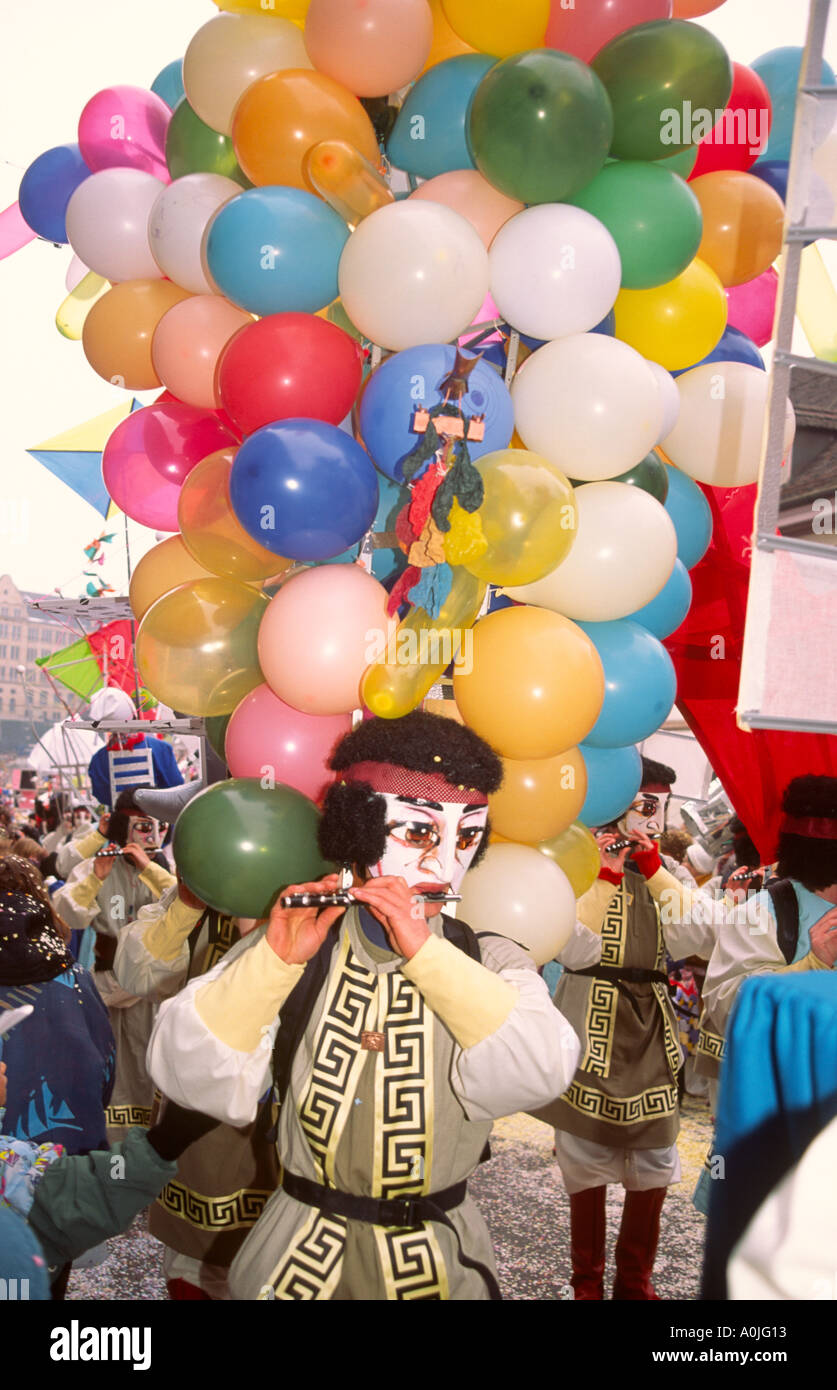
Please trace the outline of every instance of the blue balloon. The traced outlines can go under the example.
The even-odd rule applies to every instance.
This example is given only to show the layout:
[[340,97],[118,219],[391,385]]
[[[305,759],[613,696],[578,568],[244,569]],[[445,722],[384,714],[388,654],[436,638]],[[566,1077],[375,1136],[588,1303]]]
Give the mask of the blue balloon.
[[314,313],[331,303],[338,295],[338,267],[340,256],[350,234],[346,223],[327,203],[307,192],[285,186],[267,186],[246,190],[223,205],[211,223],[206,245],[206,259],[211,276],[221,293],[239,307],[260,315],[291,311]]
[[628,809],[641,786],[642,766],[640,753],[635,746],[612,748],[598,748],[582,743],[579,747],[586,767],[588,782],[587,794],[578,818],[587,827],[608,826]]
[[364,449],[337,427],[311,418],[282,420],[255,431],[240,445],[230,475],[230,498],[234,512],[244,528],[267,549],[296,561],[312,561],[336,556],[363,536],[372,523],[378,504],[378,477]]
[[661,640],[667,637],[681,625],[688,613],[692,598],[692,585],[687,569],[681,560],[677,558],[670,578],[654,599],[628,616],[631,621],[639,624]]
[[[457,352],[451,344],[425,344],[401,351],[386,359],[371,377],[362,397],[359,415],[360,432],[376,466],[387,476],[400,483],[404,481],[403,460],[415,448],[419,438],[412,428],[416,410],[422,407],[429,409],[441,403],[444,393],[439,387],[454,367]],[[468,388],[460,403],[465,415],[484,415],[484,438],[480,441],[468,441],[471,460],[508,446],[514,427],[514,412],[510,394],[500,376],[491,366],[479,361],[468,377]]]
[[770,159],[754,164],[748,171],[768,184],[778,195],[785,204],[787,200],[787,189],[789,166],[789,160]]
[[671,659],[659,641],[645,628],[629,620],[621,619],[596,623],[578,622],[578,626],[589,636],[599,654],[604,671],[605,689],[603,704],[595,724],[584,741],[587,746],[610,749],[640,742],[658,729],[670,713],[676,694],[676,676]]
[[[377,475],[379,494],[378,508],[371,526],[373,533],[394,532],[396,520],[403,507],[410,503],[411,492],[383,475]],[[386,586],[395,580],[406,567],[408,558],[399,546],[376,548],[372,554],[372,572],[375,578]],[[330,564],[352,563],[358,558],[360,547],[359,541],[337,556],[320,562]]]
[[696,483],[680,470],[665,464],[669,479],[669,491],[664,505],[674,525],[677,536],[677,551],[678,557],[687,570],[693,568],[707,551],[712,535],[712,516],[708,502]]
[[65,218],[67,206],[73,193],[92,172],[83,160],[77,143],[50,148],[35,159],[26,170],[21,181],[18,197],[21,215],[32,230],[45,241],[67,244]]
[[[779,160],[789,160],[798,86],[803,52],[801,47],[788,46],[774,49],[761,55],[748,65],[758,74],[767,87],[772,102],[772,118],[768,143],[758,163]],[[823,59],[820,81],[822,85],[835,86],[835,74],[829,64]],[[823,105],[832,109],[827,101]],[[756,165],[749,171],[755,172]]]
[[764,359],[756,345],[747,335],[729,324],[716,347],[700,361],[687,368],[673,371],[670,375],[677,377],[699,366],[714,362],[742,362],[766,371]]
[[182,75],[183,65],[183,59],[177,59],[166,65],[157,75],[151,85],[151,91],[158,96],[173,110],[184,97],[185,93]]
[[394,165],[412,175],[427,179],[448,171],[476,168],[466,138],[467,115],[473,93],[487,72],[495,65],[496,59],[488,55],[468,54],[448,59],[434,66],[417,81],[405,99],[387,143],[387,155]]

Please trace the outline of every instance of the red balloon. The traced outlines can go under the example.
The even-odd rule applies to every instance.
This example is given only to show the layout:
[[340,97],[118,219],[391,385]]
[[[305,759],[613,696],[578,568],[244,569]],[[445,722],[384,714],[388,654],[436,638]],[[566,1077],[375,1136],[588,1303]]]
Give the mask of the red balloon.
[[720,120],[698,145],[697,159],[689,181],[707,173],[724,170],[748,171],[764,151],[767,144],[772,116],[772,105],[766,85],[757,73],[742,64],[733,62],[733,85],[729,101]]
[[[242,431],[222,408],[204,412],[212,416],[240,442],[242,438]],[[154,404],[171,404],[182,405],[186,404],[169,391],[165,390],[155,398]]]
[[311,418],[338,425],[350,411],[360,386],[362,374],[362,352],[359,344],[339,327],[310,313],[290,312],[267,316],[241,329],[226,346],[217,365],[216,396],[235,424],[247,435],[269,423],[292,418]]
[[568,7],[557,0],[552,0],[551,12],[545,35],[545,45],[573,55],[588,63],[605,45],[628,29],[643,23],[670,18],[672,14],[672,0],[579,0],[579,4]]

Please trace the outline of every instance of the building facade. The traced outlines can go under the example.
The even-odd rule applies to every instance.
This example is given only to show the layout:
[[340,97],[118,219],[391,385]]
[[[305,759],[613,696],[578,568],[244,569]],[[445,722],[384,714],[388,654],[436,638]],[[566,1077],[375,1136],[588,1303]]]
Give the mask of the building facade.
[[[64,625],[60,619],[29,608],[27,602],[47,596],[19,590],[8,574],[0,578],[0,753],[19,754],[28,751],[34,742],[33,723],[39,735],[67,713],[40,667],[36,666],[36,659],[69,645],[82,634]],[[62,692],[71,709],[76,710],[82,702],[68,690]]]

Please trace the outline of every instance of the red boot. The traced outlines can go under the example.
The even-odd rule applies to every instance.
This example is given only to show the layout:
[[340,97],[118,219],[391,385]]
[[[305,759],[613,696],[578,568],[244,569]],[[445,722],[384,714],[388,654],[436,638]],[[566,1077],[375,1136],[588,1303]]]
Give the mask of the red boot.
[[651,1276],[659,1238],[661,1210],[667,1193],[667,1187],[642,1191],[627,1191],[623,1211],[619,1235],[615,1251],[616,1273],[613,1294],[615,1300],[659,1300],[651,1281]]
[[211,1301],[210,1296],[197,1286],[182,1278],[175,1278],[167,1281],[167,1288],[171,1301]]
[[603,1300],[603,1282],[605,1259],[606,1210],[605,1206],[606,1186],[602,1185],[570,1195],[571,1221],[571,1258],[573,1271],[571,1281],[576,1301]]

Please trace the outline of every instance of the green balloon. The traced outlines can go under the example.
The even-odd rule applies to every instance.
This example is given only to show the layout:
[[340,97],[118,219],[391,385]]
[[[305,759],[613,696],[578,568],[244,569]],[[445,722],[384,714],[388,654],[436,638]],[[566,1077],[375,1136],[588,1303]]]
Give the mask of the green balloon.
[[656,20],[630,28],[602,47],[590,64],[603,83],[613,105],[614,135],[610,153],[621,160],[659,160],[675,154],[695,144],[705,131],[702,120],[706,112],[721,113],[731,95],[733,75],[729,57],[717,38],[706,30],[686,20]]
[[175,108],[168,127],[165,152],[168,169],[173,179],[197,172],[206,172],[225,176],[248,188],[253,186],[239,166],[231,138],[211,128],[202,121],[184,97]]
[[698,151],[698,146],[690,146],[676,154],[655,162],[660,168],[666,169],[687,181],[697,163]]
[[621,475],[614,477],[613,481],[635,486],[648,493],[664,505],[668,494],[669,478],[666,468],[657,454],[652,451],[645,458]]
[[609,99],[596,74],[576,57],[552,49],[538,49],[514,55],[495,64],[483,78],[473,96],[468,122],[468,140],[477,168],[490,183],[506,195],[528,204],[565,201],[596,177],[607,156],[613,129]]
[[593,215],[607,228],[616,243],[621,260],[623,288],[639,290],[662,285],[678,276],[695,257],[702,237],[702,215],[699,202],[683,179],[654,163],[617,162],[605,166],[589,185],[569,201]]
[[174,860],[186,886],[208,905],[225,914],[259,918],[267,917],[280,891],[289,884],[317,880],[334,869],[321,856],[316,839],[320,815],[313,803],[299,792],[284,785],[263,789],[258,779],[232,779],[212,785],[191,801],[176,822],[173,845]]
[[226,762],[225,747],[225,738],[227,726],[231,717],[231,712],[223,715],[205,717],[204,721],[208,740],[212,748],[221,760]]

